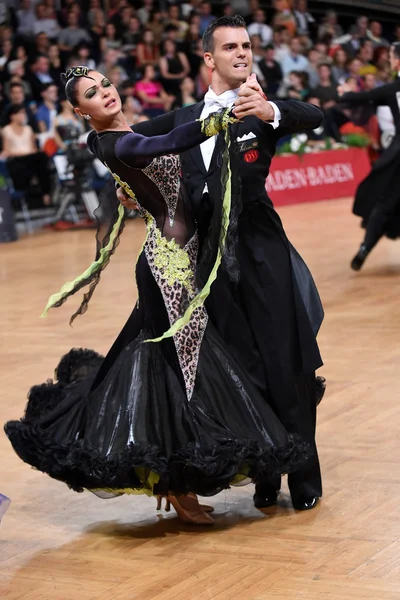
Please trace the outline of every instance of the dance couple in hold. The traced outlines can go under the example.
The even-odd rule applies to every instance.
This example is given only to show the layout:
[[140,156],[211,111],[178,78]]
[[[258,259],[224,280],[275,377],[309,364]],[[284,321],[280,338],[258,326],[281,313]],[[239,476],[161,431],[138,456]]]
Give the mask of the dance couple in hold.
[[251,74],[252,52],[244,21],[239,16],[216,20],[203,35],[205,62],[212,72],[212,84],[204,101],[130,128],[121,111],[121,101],[112,83],[99,73],[80,66],[70,69],[65,76],[65,91],[77,114],[89,118],[94,130],[88,137],[89,147],[110,171],[120,188],[117,196],[102,197],[98,210],[97,250],[95,260],[81,276],[70,282],[50,298],[46,310],[62,305],[68,297],[88,285],[89,289],[71,320],[85,312],[102,272],[117,247],[124,225],[127,205],[136,204],[148,231],[136,265],[138,300],[129,319],[105,358],[90,350],[72,350],[62,358],[56,370],[56,381],[32,387],[23,420],[7,422],[5,431],[21,459],[77,491],[88,490],[103,498],[140,492],[168,499],[184,522],[212,525],[211,508],[198,503],[197,495],[210,496],[248,479],[256,483],[255,506],[264,507],[276,503],[282,475],[287,473],[294,508],[301,510],[313,508],[323,493],[315,436],[316,407],[324,391],[324,380],[314,375],[322,363],[315,338],[324,316],[316,287],[304,262],[288,240],[265,189],[265,179],[280,136],[317,127],[323,118],[318,108],[297,101],[269,103]]

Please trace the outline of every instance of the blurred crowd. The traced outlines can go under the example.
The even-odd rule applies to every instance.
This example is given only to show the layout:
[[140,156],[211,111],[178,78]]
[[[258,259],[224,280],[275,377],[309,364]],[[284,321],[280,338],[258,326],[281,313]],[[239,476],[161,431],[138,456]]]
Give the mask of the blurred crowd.
[[51,202],[46,177],[49,160],[66,154],[70,144],[82,138],[89,126],[78,118],[67,101],[60,86],[60,74],[73,65],[84,65],[100,71],[113,82],[122,96],[124,113],[132,124],[178,107],[190,105],[202,98],[210,83],[210,74],[203,61],[202,34],[214,18],[223,15],[241,14],[246,20],[254,54],[254,71],[269,98],[306,100],[321,107],[325,114],[324,128],[315,134],[317,140],[328,137],[339,142],[348,126],[369,132],[374,149],[379,150],[382,131],[393,126],[384,110],[378,115],[371,106],[356,110],[337,103],[337,85],[346,81],[354,90],[372,89],[390,80],[389,47],[391,42],[400,40],[400,24],[384,32],[381,24],[362,15],[345,31],[334,10],[317,19],[308,9],[307,0],[275,0],[273,9],[265,10],[259,0],[233,0],[228,4],[212,4],[206,0],[190,0],[172,3],[167,0],[37,0],[3,0],[0,15],[0,124],[2,128],[0,158],[7,163],[12,179],[22,180],[17,176],[22,163],[29,166],[26,177],[34,171],[42,188],[44,203]]

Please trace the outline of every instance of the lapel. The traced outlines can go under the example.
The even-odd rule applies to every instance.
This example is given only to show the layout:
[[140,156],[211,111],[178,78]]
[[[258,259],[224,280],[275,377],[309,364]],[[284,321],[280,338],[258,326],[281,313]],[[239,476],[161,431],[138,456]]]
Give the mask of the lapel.
[[[188,151],[188,153],[198,169],[199,169],[204,176],[207,176],[208,173],[205,167],[200,148],[200,145],[195,146],[195,147]],[[199,119],[204,106],[204,101],[201,101],[193,106],[188,113],[187,122],[192,121]]]

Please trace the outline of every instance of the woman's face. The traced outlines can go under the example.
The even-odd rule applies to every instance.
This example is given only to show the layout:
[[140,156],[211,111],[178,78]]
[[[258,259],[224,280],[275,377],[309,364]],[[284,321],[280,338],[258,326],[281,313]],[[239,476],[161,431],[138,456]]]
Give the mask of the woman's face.
[[59,47],[55,44],[54,44],[49,47],[49,56],[50,60],[52,60],[59,57]]
[[293,87],[300,87],[301,85],[301,81],[298,75],[294,73],[290,73],[289,77],[290,83]]
[[166,40],[165,43],[164,47],[166,55],[167,54],[175,54],[176,48],[175,44],[174,42],[170,40]]
[[152,31],[149,30],[145,31],[143,38],[145,44],[153,44],[154,42],[154,35]]
[[116,30],[114,24],[110,23],[109,22],[106,26],[106,33],[107,37],[111,38],[115,37]]
[[84,115],[90,115],[95,122],[102,123],[108,122],[121,111],[121,100],[116,89],[107,78],[100,73],[95,71],[89,71],[89,77],[79,77],[77,85],[77,98],[78,106],[77,114]]
[[345,51],[341,49],[339,49],[336,53],[335,58],[337,63],[341,65],[345,64],[347,59],[347,56]]
[[152,80],[155,78],[155,71],[153,66],[151,65],[147,65],[145,69],[144,76],[147,79],[151,81]]
[[2,50],[4,55],[11,53],[12,48],[12,44],[11,40],[5,40],[2,45]]
[[27,57],[26,51],[24,47],[23,46],[19,46],[17,49],[16,54],[17,59],[25,61]]

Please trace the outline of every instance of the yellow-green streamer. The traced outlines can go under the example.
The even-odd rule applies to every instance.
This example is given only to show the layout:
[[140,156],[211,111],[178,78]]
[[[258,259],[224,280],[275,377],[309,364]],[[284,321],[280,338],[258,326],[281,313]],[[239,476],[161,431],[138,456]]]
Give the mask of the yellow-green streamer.
[[103,264],[109,259],[111,250],[112,250],[115,239],[116,238],[125,214],[125,210],[123,206],[119,204],[118,209],[118,218],[114,225],[107,245],[99,251],[99,258],[95,261],[79,276],[75,280],[65,283],[59,292],[52,295],[49,299],[44,311],[41,316],[42,318],[46,317],[48,310],[53,307],[67,295],[71,294],[76,286],[81,282],[93,275],[96,271],[100,270]]

